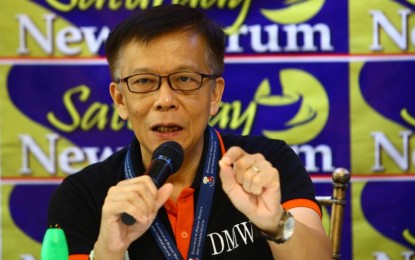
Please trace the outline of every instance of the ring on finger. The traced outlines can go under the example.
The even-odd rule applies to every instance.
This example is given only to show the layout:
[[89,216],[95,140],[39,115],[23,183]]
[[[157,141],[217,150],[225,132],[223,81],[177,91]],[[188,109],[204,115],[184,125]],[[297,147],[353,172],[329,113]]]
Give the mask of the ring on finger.
[[255,173],[259,173],[260,171],[254,164],[251,168]]

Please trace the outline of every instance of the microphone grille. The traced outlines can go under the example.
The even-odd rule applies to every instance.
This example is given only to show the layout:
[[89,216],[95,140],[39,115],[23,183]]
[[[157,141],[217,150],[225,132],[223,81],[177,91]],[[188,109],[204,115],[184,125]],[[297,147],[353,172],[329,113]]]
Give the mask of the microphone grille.
[[152,158],[153,159],[162,156],[169,158],[171,161],[173,169],[173,173],[177,171],[181,166],[183,161],[184,153],[183,149],[180,144],[174,141],[168,141],[164,143],[163,143],[158,147],[157,147],[153,153]]

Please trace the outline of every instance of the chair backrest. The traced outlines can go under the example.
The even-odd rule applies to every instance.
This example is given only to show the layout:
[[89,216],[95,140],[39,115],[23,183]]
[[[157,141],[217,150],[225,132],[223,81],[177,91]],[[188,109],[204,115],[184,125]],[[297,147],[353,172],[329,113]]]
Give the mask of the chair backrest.
[[346,196],[346,190],[350,181],[350,173],[347,169],[343,168],[336,168],[332,174],[332,179],[333,189],[332,196],[317,196],[316,198],[320,205],[325,206],[329,206],[331,209],[330,223],[329,236],[331,241],[332,247],[332,259],[341,259],[341,243],[342,233],[344,214],[344,208],[347,201]]

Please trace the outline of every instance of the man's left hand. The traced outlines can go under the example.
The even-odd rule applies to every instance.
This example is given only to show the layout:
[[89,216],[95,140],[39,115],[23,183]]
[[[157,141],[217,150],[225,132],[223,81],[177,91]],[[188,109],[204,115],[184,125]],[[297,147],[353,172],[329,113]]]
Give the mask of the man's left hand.
[[281,197],[279,175],[278,170],[271,165],[271,163],[266,160],[262,154],[249,154],[239,147],[231,147],[223,156],[219,162],[220,170],[220,175],[222,182],[223,189],[228,196],[235,207],[252,221],[252,223],[262,230],[271,232],[275,230],[283,211],[283,209],[280,203]]

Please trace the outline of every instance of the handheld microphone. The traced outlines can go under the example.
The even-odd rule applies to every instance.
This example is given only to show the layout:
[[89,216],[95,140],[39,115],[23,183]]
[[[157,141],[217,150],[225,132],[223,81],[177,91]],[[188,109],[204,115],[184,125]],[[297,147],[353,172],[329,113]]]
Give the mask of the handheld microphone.
[[[167,141],[155,149],[152,156],[152,160],[150,165],[146,173],[151,177],[153,181],[157,188],[160,188],[165,182],[170,175],[178,171],[181,166],[183,161],[184,153],[183,149],[179,143],[172,141]],[[136,221],[136,219],[127,213],[123,212],[121,216],[122,222],[127,225],[133,225]]]

